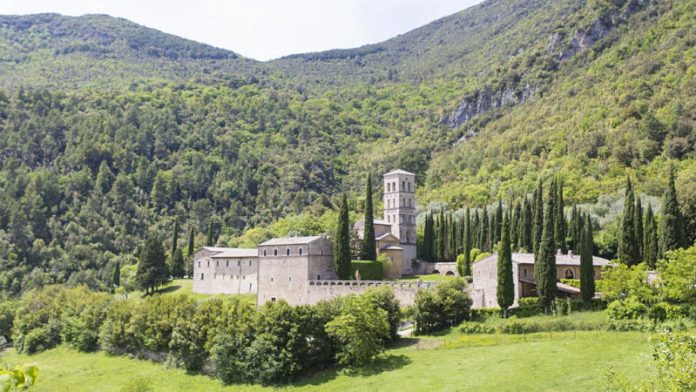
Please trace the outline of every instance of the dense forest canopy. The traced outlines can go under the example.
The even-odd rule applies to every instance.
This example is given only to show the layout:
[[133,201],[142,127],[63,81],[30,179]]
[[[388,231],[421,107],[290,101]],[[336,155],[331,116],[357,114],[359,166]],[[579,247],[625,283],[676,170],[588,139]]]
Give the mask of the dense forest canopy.
[[[186,234],[193,227],[200,245],[212,226],[223,244],[250,244],[268,235],[313,234],[327,229],[325,214],[333,214],[340,194],[349,191],[351,209],[360,210],[366,172],[376,176],[396,167],[417,173],[419,204],[444,203],[453,209],[521,198],[532,191],[537,180],[563,175],[568,206],[579,202],[603,209],[623,188],[627,172],[636,177],[636,193],[649,200],[663,196],[669,165],[675,165],[677,190],[692,231],[696,226],[696,163],[694,117],[696,112],[695,1],[560,1],[496,0],[487,2],[379,44],[355,49],[299,55],[263,63],[107,16],[64,17],[58,15],[0,16],[0,289],[15,293],[48,283],[84,283],[100,289],[117,266],[133,263],[147,234],[169,239],[177,218]],[[269,232],[248,231],[280,220],[286,220]],[[599,217],[597,222],[610,232],[616,224]]]

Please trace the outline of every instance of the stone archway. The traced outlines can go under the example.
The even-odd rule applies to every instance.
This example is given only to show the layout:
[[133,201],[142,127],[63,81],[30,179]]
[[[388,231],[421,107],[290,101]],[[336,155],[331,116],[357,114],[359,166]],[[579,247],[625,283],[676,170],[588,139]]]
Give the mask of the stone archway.
[[448,276],[453,276],[456,274],[452,271],[447,271],[445,275]]

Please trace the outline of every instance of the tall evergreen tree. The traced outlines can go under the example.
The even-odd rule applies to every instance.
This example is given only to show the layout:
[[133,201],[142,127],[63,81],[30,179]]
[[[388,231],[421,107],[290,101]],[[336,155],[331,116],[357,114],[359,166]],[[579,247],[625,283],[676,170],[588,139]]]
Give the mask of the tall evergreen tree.
[[574,254],[580,254],[582,249],[581,244],[581,239],[582,231],[578,231],[578,213],[577,206],[573,205],[571,212],[571,216],[569,225],[570,243],[570,248]]
[[482,240],[482,250],[487,252],[491,250],[490,239],[489,217],[486,206],[484,207],[482,215],[482,228],[481,232]]
[[464,269],[464,276],[471,276],[471,260],[472,238],[472,231],[470,215],[470,210],[468,207],[466,211],[465,224],[464,249],[465,264]]
[[472,235],[475,239],[475,243],[474,247],[478,249],[482,249],[481,224],[479,211],[475,211],[472,229]]
[[675,179],[674,168],[670,166],[668,187],[663,197],[662,210],[662,215],[660,221],[660,253],[662,256],[665,252],[676,249],[682,246],[682,219],[676,195],[675,184]]
[[535,255],[535,259],[538,259],[540,246],[544,227],[543,198],[542,182],[539,180],[537,187],[534,193],[533,208],[533,223],[532,227],[533,241],[533,251]]
[[493,239],[491,242],[492,246],[496,245],[501,239],[501,235],[503,219],[503,209],[502,200],[499,198],[499,202],[495,212],[495,216],[494,225],[491,226],[494,228],[494,234]]
[[621,262],[628,265],[635,265],[640,261],[639,259],[637,241],[635,234],[635,225],[634,221],[635,215],[635,201],[633,187],[629,176],[627,179],[623,215],[621,225],[621,233],[618,246],[618,255]]
[[554,211],[555,217],[555,225],[554,229],[555,233],[556,248],[560,250],[563,254],[567,254],[568,251],[566,242],[567,228],[564,212],[563,180],[560,176],[557,182],[557,191],[556,196],[557,198]]
[[514,303],[514,294],[513,271],[511,250],[510,243],[510,224],[508,216],[510,214],[505,214],[501,228],[501,236],[500,247],[498,253],[498,266],[497,289],[497,300],[498,304],[503,311],[506,318],[507,316],[507,309]]
[[538,257],[535,257],[535,276],[537,291],[541,304],[544,306],[545,312],[549,312],[556,297],[556,257],[554,233],[554,228],[555,218],[554,214],[556,198],[554,197],[556,190],[555,181],[551,181],[549,196],[544,216],[543,227],[541,240],[538,246]]
[[593,260],[593,246],[592,225],[589,213],[585,218],[585,223],[580,238],[581,247],[580,270],[580,280],[581,296],[584,302],[589,303],[595,295],[595,286]]
[[523,248],[528,252],[533,252],[533,244],[532,233],[533,217],[532,208],[531,204],[525,195],[523,206],[523,217],[521,221],[521,230],[522,243],[521,248]]
[[175,218],[174,230],[173,231],[172,242],[171,246],[170,255],[172,258],[176,251],[178,247],[179,227],[179,223],[178,218],[179,217]]
[[351,269],[350,229],[348,203],[346,195],[344,194],[342,198],[337,224],[337,230],[334,243],[334,262],[338,278],[343,280],[350,279]]
[[644,260],[642,245],[644,228],[643,227],[643,220],[644,220],[641,200],[639,196],[636,196],[636,204],[634,210],[634,237],[636,242],[637,250],[636,249],[639,262]]
[[654,269],[657,261],[659,252],[658,231],[656,222],[651,204],[649,203],[647,208],[644,227],[643,248],[643,261],[648,265],[650,269]]
[[364,237],[361,254],[361,259],[375,261],[376,259],[376,241],[374,227],[374,216],[372,196],[372,189],[371,176],[369,173],[367,177],[364,224]]
[[208,228],[206,242],[206,246],[214,246],[216,245],[215,236],[215,225],[212,219],[209,221]]
[[427,213],[426,216],[424,226],[423,253],[423,257],[425,261],[430,262],[434,261],[433,257],[434,253],[434,227],[433,217],[432,213]]
[[193,257],[193,253],[195,252],[195,234],[194,227],[195,226],[191,225],[189,232],[187,255],[189,258]]
[[186,273],[185,266],[185,262],[182,250],[179,248],[175,249],[172,257],[171,258],[170,268],[172,277],[177,278],[183,278]]
[[112,272],[111,283],[112,290],[120,286],[120,262],[117,261]]
[[141,255],[136,274],[136,278],[139,288],[143,290],[148,294],[152,294],[159,286],[165,283],[169,280],[169,272],[166,260],[166,255],[161,241],[155,236],[151,235],[146,240]]
[[511,249],[515,250],[515,251],[521,247],[520,240],[520,231],[521,209],[521,205],[519,202],[515,202],[514,205],[513,213],[511,213],[512,219],[510,222],[510,237]]

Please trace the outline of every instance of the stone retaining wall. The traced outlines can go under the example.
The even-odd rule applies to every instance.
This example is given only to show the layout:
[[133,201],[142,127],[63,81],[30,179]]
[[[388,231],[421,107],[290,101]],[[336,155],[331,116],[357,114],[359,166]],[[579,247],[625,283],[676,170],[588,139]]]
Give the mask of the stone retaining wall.
[[410,282],[388,281],[365,281],[343,280],[310,280],[307,285],[307,289],[306,304],[314,304],[323,300],[351,294],[361,294],[369,289],[384,286],[393,288],[397,299],[402,306],[408,306],[414,304],[416,294],[419,290],[431,288],[437,284],[437,282]]

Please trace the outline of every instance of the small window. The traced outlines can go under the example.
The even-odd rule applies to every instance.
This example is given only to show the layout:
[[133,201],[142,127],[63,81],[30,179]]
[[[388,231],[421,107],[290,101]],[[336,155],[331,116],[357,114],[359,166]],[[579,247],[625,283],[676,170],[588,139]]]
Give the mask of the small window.
[[241,260],[238,260],[238,267],[242,266],[241,265]]
[[278,253],[277,249],[274,249],[274,256],[277,256],[278,254]]
[[391,218],[388,214],[387,216],[387,222],[390,223],[391,222]]
[[210,267],[210,261],[207,261],[207,267]]
[[271,302],[276,302],[276,297],[271,297]]
[[214,279],[217,279],[217,273],[214,274]]
[[317,280],[321,280],[321,276],[318,274],[317,276]]
[[267,256],[267,252],[264,248],[263,255],[266,256]]
[[303,249],[301,248],[299,248],[299,255],[302,255],[303,253]]
[[565,278],[568,279],[574,279],[575,277],[574,271],[571,269],[569,268],[565,270]]
[[252,264],[252,260],[249,260],[249,266],[253,265]]
[[252,283],[250,283],[249,286],[249,291],[252,291]]
[[243,275],[242,278],[242,280],[245,280],[245,275]]
[[274,282],[274,278],[272,276],[270,280],[272,281],[270,282]]
[[226,263],[226,267],[229,267],[229,260],[227,260]]
[[286,251],[286,255],[289,256],[290,256],[290,248],[287,248]]
[[408,192],[411,192],[411,184],[409,180],[408,185]]
[[290,277],[288,277],[288,281],[291,282],[292,282],[292,278]]
[[202,262],[198,261],[198,267],[201,267],[201,263]]
[[525,267],[523,270],[523,276],[525,276],[526,278],[527,274],[527,270]]
[[204,280],[204,273],[201,273],[201,280]]
[[219,267],[219,261],[216,261],[216,267]]

